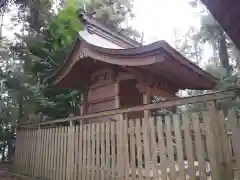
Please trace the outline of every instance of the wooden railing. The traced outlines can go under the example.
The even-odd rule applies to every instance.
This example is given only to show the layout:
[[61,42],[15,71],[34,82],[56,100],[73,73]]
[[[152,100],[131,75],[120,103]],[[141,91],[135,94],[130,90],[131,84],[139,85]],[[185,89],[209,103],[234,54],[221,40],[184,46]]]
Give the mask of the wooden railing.
[[[232,89],[228,90],[220,91],[202,95],[190,97],[180,98],[172,100],[166,101],[164,101],[160,103],[154,104],[150,104],[142,105],[134,107],[121,109],[110,110],[96,113],[88,114],[81,116],[77,116],[60,119],[43,122],[38,123],[38,126],[42,126],[46,125],[55,124],[74,121],[84,120],[101,117],[113,115],[117,114],[121,114],[133,112],[148,110],[152,110],[157,109],[183,105],[201,103],[205,103],[209,101],[214,101],[226,99],[232,99],[237,97],[240,91],[240,89]],[[20,126],[22,127],[26,127],[33,126],[31,125],[33,124],[24,124]],[[36,124],[33,125],[34,126],[36,126]]]
[[[54,180],[67,180],[90,179],[94,180],[117,179],[164,179],[178,179],[183,180],[188,177],[191,179],[210,179],[214,180],[227,179],[233,179],[235,175],[240,180],[240,149],[238,143],[238,139],[240,136],[240,131],[238,123],[238,117],[234,109],[230,108],[222,110],[222,100],[235,103],[238,95],[238,89],[223,91],[205,95],[168,101],[158,104],[151,104],[125,109],[119,109],[63,119],[40,123],[36,125],[26,125],[19,127],[17,135],[17,141],[15,159],[15,169],[16,173],[27,175],[34,177],[42,177]],[[205,109],[200,112],[177,114],[172,114],[153,117],[146,117],[139,119],[125,119],[123,114],[135,111],[148,111],[150,110],[194,103],[205,103]],[[117,119],[113,121],[108,119],[100,123],[90,122],[94,118],[103,117],[118,114]],[[220,103],[219,108],[216,105]]]

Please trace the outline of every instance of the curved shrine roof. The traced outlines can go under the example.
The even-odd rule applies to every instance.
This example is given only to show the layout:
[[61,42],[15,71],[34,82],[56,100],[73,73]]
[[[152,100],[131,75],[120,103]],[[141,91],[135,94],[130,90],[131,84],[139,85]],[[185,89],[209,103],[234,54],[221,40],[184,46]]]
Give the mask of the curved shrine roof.
[[103,67],[107,67],[121,69],[131,68],[136,72],[145,77],[145,72],[156,79],[163,80],[174,87],[178,90],[183,89],[212,89],[218,80],[185,58],[165,41],[159,41],[155,43],[144,46],[125,49],[121,49],[100,47],[86,41],[83,37],[79,36],[74,43],[74,47],[63,65],[53,76],[48,79],[49,82],[56,84],[62,87],[73,88],[81,86],[87,86],[89,82],[89,75],[98,69]]

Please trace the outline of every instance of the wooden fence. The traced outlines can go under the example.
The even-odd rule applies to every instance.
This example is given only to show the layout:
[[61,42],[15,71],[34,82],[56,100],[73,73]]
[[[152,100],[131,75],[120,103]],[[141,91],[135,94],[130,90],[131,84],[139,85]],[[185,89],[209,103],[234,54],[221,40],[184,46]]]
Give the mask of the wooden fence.
[[[238,118],[235,110],[231,108],[224,110],[217,108],[215,100],[223,98],[217,93],[213,95],[200,96],[196,101],[196,97],[179,100],[177,102],[171,101],[165,102],[160,105],[145,105],[141,107],[135,107],[136,111],[140,109],[146,112],[151,109],[175,105],[184,104],[188,102],[192,103],[193,98],[195,98],[195,102],[206,102],[206,109],[201,112],[165,115],[166,116],[147,117],[140,119],[124,119],[123,112],[129,112],[129,109],[108,111],[112,113],[118,114],[118,118],[114,121],[106,119],[106,121],[99,123],[92,123],[91,119],[95,115],[88,115],[68,120],[51,121],[52,123],[42,123],[37,126],[28,126],[22,127],[18,130],[14,164],[16,173],[36,177],[42,177],[53,180],[95,180],[136,179],[181,180],[189,179],[194,180],[198,179],[205,180],[209,179],[216,180],[236,179],[240,180],[240,147],[238,140],[240,133]],[[228,93],[224,92],[224,97],[231,98],[235,97],[235,92],[229,91]],[[63,126],[62,122],[71,122]],[[103,114],[102,119],[103,117],[108,114]]]

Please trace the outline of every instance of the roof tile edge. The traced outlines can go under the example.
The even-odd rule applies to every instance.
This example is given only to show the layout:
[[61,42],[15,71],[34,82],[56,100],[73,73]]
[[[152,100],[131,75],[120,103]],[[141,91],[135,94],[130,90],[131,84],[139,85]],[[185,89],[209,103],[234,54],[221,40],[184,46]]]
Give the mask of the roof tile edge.
[[79,9],[77,12],[78,15],[80,20],[86,27],[89,33],[94,33],[106,39],[123,47],[124,48],[133,48],[142,46],[142,44],[126,36],[119,32],[118,32],[112,28],[105,25],[99,22],[99,21],[87,14],[86,13],[83,9]]

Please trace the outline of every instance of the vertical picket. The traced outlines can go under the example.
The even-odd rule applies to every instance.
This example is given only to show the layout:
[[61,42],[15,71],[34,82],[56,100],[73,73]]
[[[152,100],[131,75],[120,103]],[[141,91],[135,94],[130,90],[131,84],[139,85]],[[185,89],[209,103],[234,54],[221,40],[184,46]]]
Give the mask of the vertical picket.
[[136,132],[135,130],[136,136],[137,152],[137,156],[138,172],[138,176],[139,180],[143,180],[143,161],[142,156],[143,158],[142,153],[143,155],[142,148],[142,135],[141,126],[140,122],[141,124],[141,119],[136,119]]
[[128,180],[129,178],[129,142],[128,140],[130,132],[129,134],[128,130],[129,126],[128,127],[128,122],[130,122],[130,120],[124,119],[123,124],[123,140],[124,150],[123,150],[124,152],[123,157],[125,173],[125,179]]
[[132,180],[136,180],[136,162],[135,147],[135,132],[134,121],[135,120],[131,119],[129,121],[129,127],[130,143],[130,160],[131,174],[131,178]]
[[230,127],[232,131],[232,135],[233,145],[236,161],[237,169],[237,176],[238,180],[240,180],[240,145],[238,141],[238,139],[240,136],[240,132],[238,119],[237,119],[235,111],[232,109],[231,108],[228,112],[230,124]]
[[166,131],[167,147],[168,155],[169,167],[170,171],[170,175],[171,179],[176,179],[176,171],[174,155],[173,141],[172,136],[172,131],[171,118],[168,116],[165,117]]
[[116,170],[117,174],[117,178],[120,180],[122,180],[124,176],[124,171],[123,158],[122,158],[124,154],[123,153],[124,148],[122,142],[123,144],[123,119],[121,115],[120,118],[117,122],[117,172]]
[[86,177],[86,173],[87,171],[86,164],[87,166],[86,161],[87,159],[86,158],[87,144],[87,125],[85,124],[83,124],[83,161],[82,166],[83,164],[82,168],[83,172],[82,170],[82,179],[86,179],[87,180]]
[[73,171],[74,175],[73,176],[73,180],[78,180],[78,176],[79,166],[78,162],[79,156],[79,125],[76,125],[75,128],[74,143],[74,167]]
[[183,127],[182,125],[184,132],[185,144],[185,148],[187,160],[188,166],[188,174],[190,178],[190,180],[195,180],[196,178],[196,176],[194,164],[193,145],[192,135],[189,127],[189,118],[188,114],[184,114],[183,117]]
[[101,136],[100,134],[101,140],[101,180],[105,180],[105,138],[104,134],[105,128],[105,123],[101,123]]
[[67,166],[67,153],[68,137],[68,127],[65,126],[63,129],[63,141],[64,139],[63,146],[63,169],[62,167],[63,173],[62,173],[63,175],[63,179],[66,180],[67,176],[67,170],[66,172]]
[[64,147],[63,149],[64,143],[64,127],[60,126],[59,129],[59,137],[60,141],[58,142],[60,142],[59,147],[59,172],[58,179],[60,180],[64,180],[63,177],[63,159],[64,155],[63,152]]
[[200,180],[205,180],[207,179],[205,163],[204,156],[205,158],[203,143],[201,134],[200,129],[200,124],[198,116],[198,114],[194,113],[192,114],[193,124],[193,128],[195,133],[196,149],[197,158],[199,166],[199,170]]
[[153,178],[156,180],[158,179],[157,166],[156,167],[157,161],[157,155],[156,140],[156,130],[153,117],[150,117],[149,120],[149,124],[150,136],[151,148],[152,152],[151,150],[152,160],[152,164]]
[[144,159],[145,171],[146,171],[145,175],[147,180],[152,179],[150,178],[151,174],[150,163],[151,162],[150,155],[150,149],[149,138],[149,134],[148,117],[146,118],[144,118],[142,122],[143,122],[142,129],[143,134],[143,138],[144,154]]
[[108,180],[110,180],[110,124],[111,123],[107,122],[105,128],[105,138],[106,142],[105,140],[106,144],[106,167],[105,165],[106,169],[106,175],[105,179]]
[[180,123],[180,117],[179,115],[175,115],[173,116],[173,120],[175,135],[176,140],[177,156],[177,160],[179,168],[178,167],[179,171],[179,176],[181,180],[186,178],[184,168],[184,161],[183,150],[182,137]]
[[[111,180],[115,180],[116,178],[116,143],[115,139],[116,131],[115,125],[117,124],[115,122],[111,122],[110,124],[111,130]],[[96,161],[98,161],[98,156],[95,158],[97,158]]]
[[163,119],[162,118],[158,116],[157,119],[157,128],[158,144],[158,148],[160,152],[159,154],[160,156],[161,177],[162,180],[167,180],[167,173],[165,164],[166,164],[167,159],[165,154],[166,150],[164,139],[163,128],[163,122],[162,124]]
[[92,155],[91,168],[92,171],[91,180],[93,180],[96,178],[96,179],[99,178],[95,176],[96,170],[96,162],[95,164],[96,160],[96,129],[95,124],[91,124],[92,128],[91,136],[92,138],[91,137],[92,146],[92,150],[91,157]]
[[91,148],[91,124],[89,121],[89,124],[87,126],[87,149],[86,154],[87,152],[86,156],[87,160],[87,166],[86,164],[87,168],[87,178],[85,179],[90,180],[91,178],[91,157],[92,159],[91,151],[92,153]]
[[79,130],[79,160],[78,158],[79,166],[78,179],[81,179],[82,178],[83,168],[84,168],[83,165],[83,126],[82,121],[80,121]]

